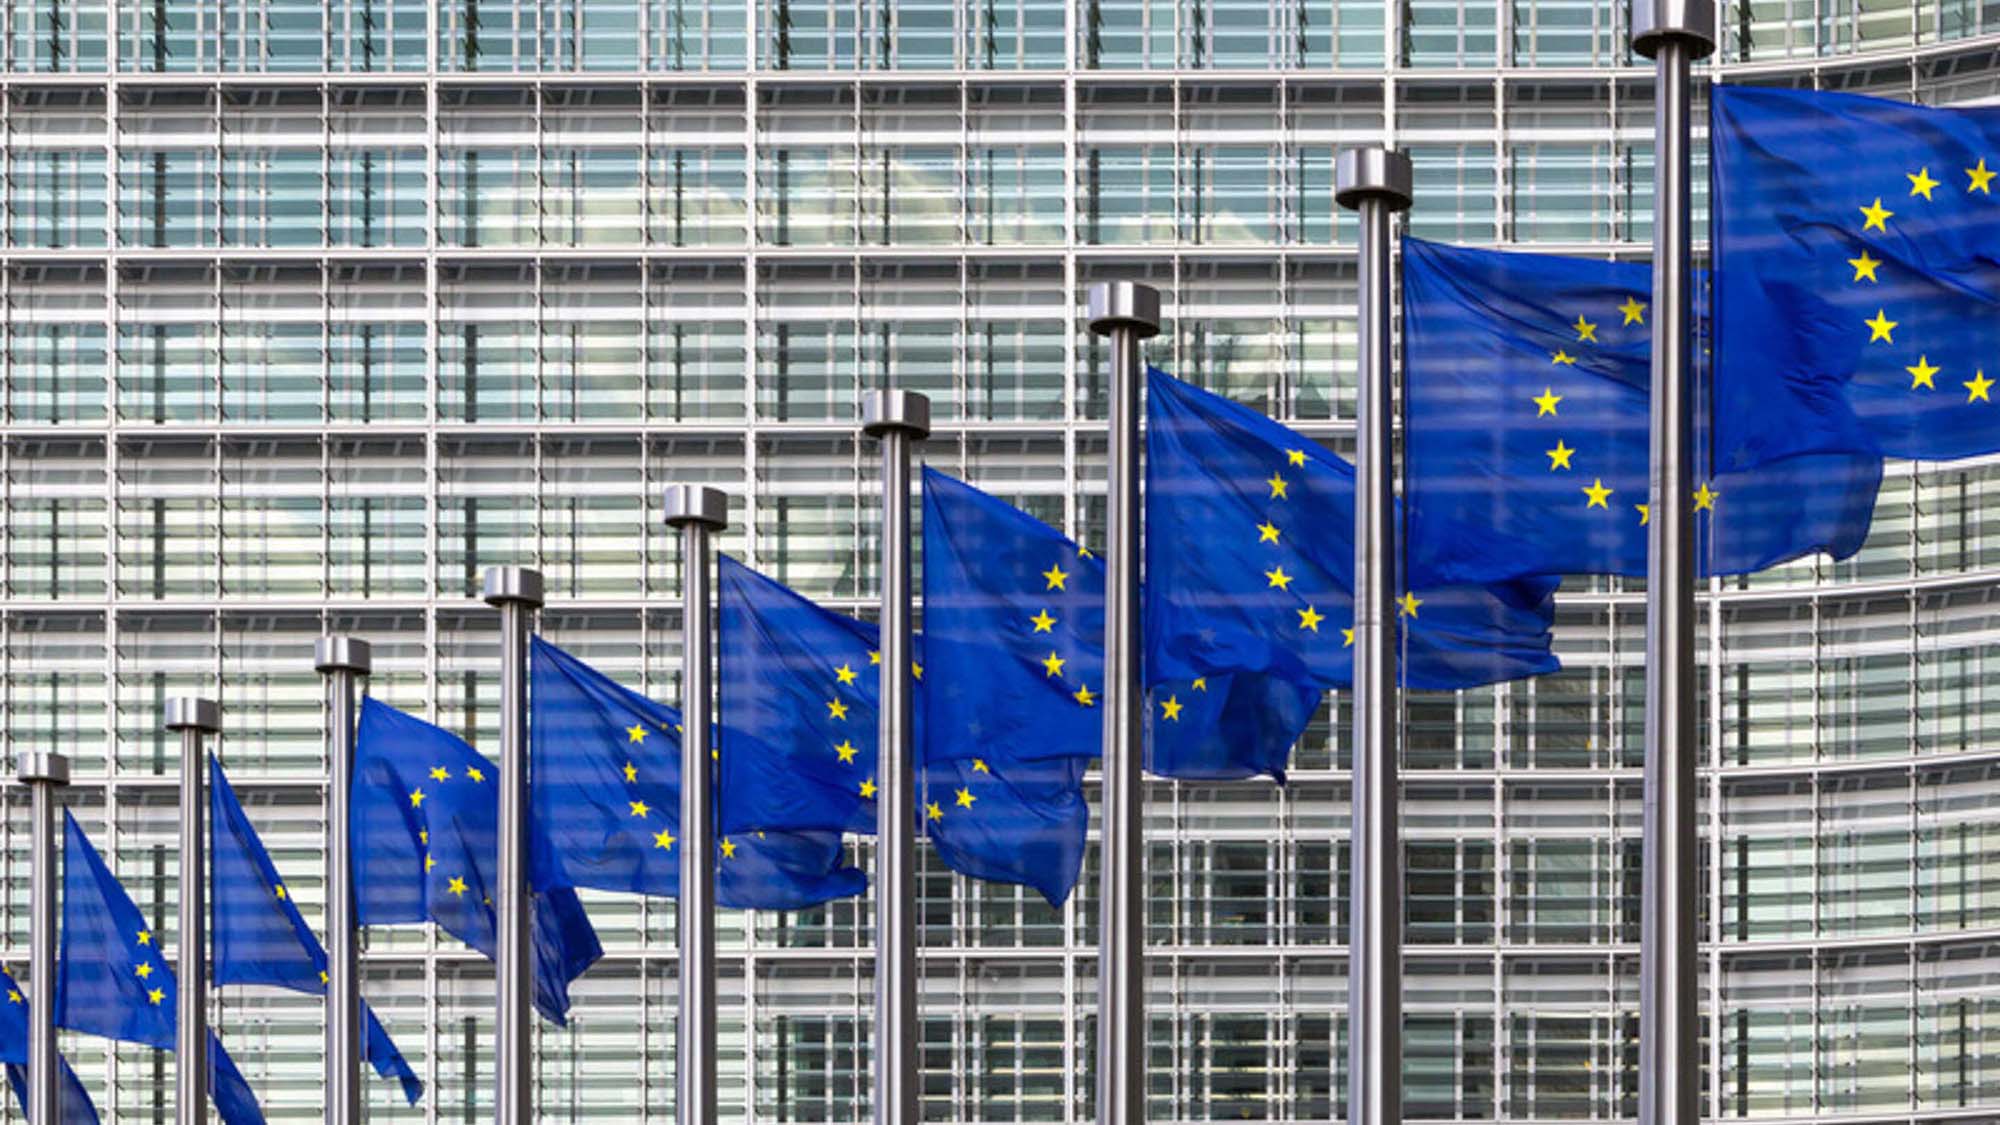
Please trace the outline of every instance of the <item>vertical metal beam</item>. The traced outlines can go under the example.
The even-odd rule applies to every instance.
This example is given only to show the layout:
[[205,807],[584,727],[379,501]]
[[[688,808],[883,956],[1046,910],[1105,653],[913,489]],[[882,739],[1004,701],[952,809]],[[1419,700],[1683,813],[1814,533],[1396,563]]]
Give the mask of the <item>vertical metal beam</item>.
[[372,650],[367,642],[349,636],[327,635],[315,640],[314,667],[324,680],[329,777],[326,806],[326,852],[328,985],[325,997],[324,1086],[326,1125],[357,1125],[362,1116],[362,1052],[359,976],[357,908],[351,863],[350,801],[355,754],[357,689],[359,680],[372,672]]
[[1690,182],[1691,116],[1690,63],[1713,50],[1713,0],[1635,0],[1631,47],[1655,61],[1655,197],[1651,356],[1646,664],[1638,1108],[1640,1125],[1698,1125],[1701,1035],[1697,991],[1698,903],[1696,765],[1700,734],[1696,719],[1694,568],[1692,524],[1692,362],[1693,326]]
[[28,1121],[40,1123],[61,1121],[57,1108],[60,1088],[55,1017],[55,973],[58,915],[58,860],[56,815],[58,790],[69,785],[71,767],[66,757],[53,751],[22,751],[16,758],[16,777],[29,786],[31,794],[30,927],[30,956]]
[[677,1044],[676,1103],[678,1125],[715,1125],[717,1114],[716,1047],[717,1036],[715,930],[715,811],[711,751],[714,686],[713,536],[727,525],[727,498],[718,488],[680,484],[667,487],[664,498],[664,523],[679,530],[682,547],[682,701],[678,946],[679,1007]]
[[1088,293],[1087,316],[1092,333],[1110,338],[1107,537],[1106,548],[1106,639],[1102,765],[1101,894],[1098,1027],[1098,1120],[1101,1125],[1141,1125],[1146,1115],[1145,945],[1142,728],[1144,699],[1139,666],[1140,432],[1140,342],[1159,332],[1160,302],[1158,290],[1136,282],[1093,283]]
[[1392,467],[1391,216],[1411,203],[1412,170],[1406,154],[1377,147],[1342,151],[1336,165],[1336,202],[1359,212],[1358,315],[1359,354],[1354,547],[1353,754],[1349,967],[1349,1066],[1348,1119],[1351,1125],[1397,1125],[1401,1120],[1403,887],[1398,809],[1398,744],[1395,736],[1396,678],[1394,633],[1398,575]]
[[528,805],[527,657],[532,614],[543,604],[544,580],[538,570],[504,565],[484,571],[482,598],[500,610],[502,652],[500,737],[499,850],[496,878],[497,980],[496,1125],[530,1125],[532,1118],[532,1017],[533,971],[526,821]]
[[915,769],[913,751],[913,666],[910,489],[910,449],[930,433],[930,402],[923,394],[898,390],[866,391],[862,402],[863,432],[880,440],[882,455],[882,566],[880,630],[876,896],[875,1125],[919,1125],[920,1100],[914,865]]
[[208,1031],[205,1006],[209,975],[207,933],[207,766],[203,752],[203,736],[220,731],[220,705],[209,699],[178,697],[166,700],[164,727],[181,735],[179,803],[177,1018],[176,1125],[206,1125],[209,1082]]

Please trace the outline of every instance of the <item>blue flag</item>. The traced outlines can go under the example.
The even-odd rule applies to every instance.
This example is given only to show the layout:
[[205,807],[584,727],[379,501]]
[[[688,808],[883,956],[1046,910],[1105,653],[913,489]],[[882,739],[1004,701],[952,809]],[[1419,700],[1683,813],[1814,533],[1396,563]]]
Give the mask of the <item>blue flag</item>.
[[[216,985],[266,985],[314,995],[326,994],[328,955],[301,915],[215,757],[210,754],[210,786],[213,980]],[[366,1058],[381,1076],[398,1080],[410,1105],[422,1097],[423,1084],[364,1000],[362,1014]]]
[[[1409,573],[1418,584],[1485,581],[1531,574],[1645,574],[1649,513],[1650,269],[1642,264],[1456,248],[1406,238],[1403,274]],[[1705,373],[1697,372],[1694,506],[1697,562],[1703,574],[1743,574],[1818,551],[1844,558],[1859,549],[1867,533],[1881,471],[1880,458],[1868,453],[1829,453],[1767,461],[1737,447],[1719,462],[1710,449]],[[1786,425],[1810,429],[1811,418],[1793,417]]]
[[[1252,673],[1319,688],[1351,685],[1354,495],[1353,467],[1318,444],[1249,409],[1182,382],[1155,368],[1149,371],[1146,539],[1148,666],[1165,679]],[[1551,650],[1555,579],[1539,578],[1478,585],[1415,582],[1399,598],[1402,635],[1401,679],[1410,688],[1452,690],[1554,671],[1559,665]]]
[[1717,283],[1717,446],[1762,462],[1802,452],[1872,449],[1897,457],[1947,459],[2000,451],[2000,319],[1993,310],[2000,297],[2000,107],[1934,108],[1841,93],[1719,85],[1711,93]]
[[[826,610],[725,556],[721,565],[721,831],[813,829],[873,834],[878,783],[879,655],[877,628]],[[1081,789],[1083,758],[1006,762],[932,748],[925,719],[930,692],[984,690],[982,681],[952,683],[925,671],[920,660],[913,671],[919,681],[914,706],[919,808],[911,810],[947,865],[969,877],[1031,885],[1055,905],[1067,898],[1080,870],[1088,812]]]
[[[537,825],[533,871],[537,888],[584,887],[651,895],[679,895],[681,727],[680,714],[620,685],[538,636],[532,640],[531,673],[532,808]],[[842,840],[838,832],[772,833],[717,840],[717,899],[728,908],[793,910],[864,891],[867,879],[860,870],[845,866]]]
[[[432,921],[490,959],[496,951],[495,897],[498,855],[498,768],[454,734],[369,698],[363,700],[357,739],[351,818],[358,914],[363,926]],[[547,1020],[563,1026],[569,1005],[568,986],[602,955],[601,944],[573,890],[558,888],[533,896],[534,1004]]]
[[[62,910],[57,980],[56,1022],[60,1026],[111,1039],[171,1050],[176,1047],[176,976],[160,953],[158,937],[83,833],[73,816],[66,811]],[[211,1099],[226,1125],[262,1125],[264,1118],[245,1080],[213,1031],[208,1043]]]
[[[1103,684],[1105,576],[1102,564],[1063,534],[1014,507],[948,475],[924,470],[924,652],[937,688],[927,692],[927,726],[938,754],[974,752],[1005,763],[1063,757],[1087,759],[1101,755],[1103,717],[1098,705]],[[1240,778],[1264,772],[1281,777],[1289,752],[1319,704],[1320,689],[1263,677],[1220,674],[1152,685],[1148,703],[1147,768],[1165,776],[1194,779]],[[977,684],[977,690],[951,689],[957,684]]]
[[[0,1062],[5,1064],[8,1082],[15,1092],[25,1118],[28,1108],[27,1070],[30,1032],[28,996],[4,968],[0,968],[0,992],[4,992],[4,999],[0,999]],[[60,1059],[60,1125],[97,1125],[99,1118],[91,1099],[67,1059]]]

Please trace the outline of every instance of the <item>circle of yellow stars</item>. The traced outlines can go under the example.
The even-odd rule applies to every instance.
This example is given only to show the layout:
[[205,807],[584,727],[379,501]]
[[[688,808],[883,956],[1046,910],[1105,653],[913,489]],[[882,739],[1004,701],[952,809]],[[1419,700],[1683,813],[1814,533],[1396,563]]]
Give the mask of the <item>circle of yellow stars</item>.
[[[1855,206],[1861,217],[1861,238],[1872,232],[1890,235],[1889,221],[1898,214],[1877,195],[1868,204]],[[1886,261],[1874,256],[1864,244],[1857,256],[1844,260],[1854,273],[1846,281],[1851,285],[1881,285],[1879,271]],[[1915,363],[1902,367],[1910,379],[1909,392],[1938,391],[1936,379],[1945,369],[1929,361],[1927,352],[1920,352]],[[1909,185],[1905,199],[1920,199],[1926,204],[1936,202],[1935,191],[1948,185],[1933,175],[1927,165],[1903,174]],[[1867,345],[1896,345],[1895,331],[1902,323],[1890,318],[1884,305],[1878,305],[1874,315],[1861,320],[1868,331]],[[1968,197],[1977,194],[1992,197],[1993,182],[2000,168],[1990,168],[1982,155],[1973,166],[1960,169],[1967,179],[1961,193]],[[1991,391],[1997,381],[1984,375],[1983,367],[1976,367],[1970,379],[1956,380],[1966,393],[1965,403],[1992,402]],[[1901,203],[1897,206],[1916,207],[1922,204]]]

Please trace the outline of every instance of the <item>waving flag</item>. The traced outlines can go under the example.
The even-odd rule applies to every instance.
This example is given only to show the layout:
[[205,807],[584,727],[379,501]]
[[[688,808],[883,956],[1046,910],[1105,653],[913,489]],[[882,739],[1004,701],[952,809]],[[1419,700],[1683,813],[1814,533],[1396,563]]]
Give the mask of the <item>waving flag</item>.
[[[0,998],[0,1062],[5,1064],[8,1082],[13,1089],[25,1116],[29,1107],[29,1098],[27,1069],[30,1037],[28,996],[4,969],[0,967],[0,992],[4,992],[4,998]],[[67,1059],[60,1061],[60,1125],[97,1125],[99,1119],[95,1107]]]

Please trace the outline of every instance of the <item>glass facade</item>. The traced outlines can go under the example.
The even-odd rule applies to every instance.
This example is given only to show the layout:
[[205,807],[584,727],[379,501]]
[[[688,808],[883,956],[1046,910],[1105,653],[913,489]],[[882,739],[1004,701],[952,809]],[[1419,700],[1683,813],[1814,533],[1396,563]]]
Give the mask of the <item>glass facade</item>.
[[[324,761],[312,638],[336,629],[376,644],[375,695],[494,745],[498,622],[475,595],[484,566],[535,564],[550,583],[543,631],[607,672],[666,698],[676,685],[678,555],[656,503],[666,481],[714,482],[734,498],[724,548],[829,604],[858,610],[876,591],[874,452],[855,432],[859,389],[888,383],[931,394],[938,428],[925,456],[1094,543],[1102,534],[1104,353],[1082,326],[1080,296],[1092,280],[1138,277],[1162,288],[1168,321],[1149,358],[1348,450],[1352,446],[1353,226],[1331,203],[1335,146],[1388,140],[1415,157],[1414,233],[1433,238],[1643,258],[1650,250],[1650,72],[1625,51],[1627,5],[1583,0],[0,0],[0,527],[0,741],[70,754],[78,815],[172,946],[175,743],[159,727],[166,696],[201,691],[225,702],[222,757],[310,921],[321,922]],[[1872,1122],[1990,1119],[2000,1101],[2000,675],[2000,460],[1891,467],[1866,549],[1712,585],[1703,593],[1703,1096],[1709,1117]],[[1643,607],[1632,583],[1570,582],[1558,629],[1566,671],[1529,683],[1407,699],[1407,1108],[1421,1120],[1619,1120],[1634,1116]],[[1151,1115],[1156,1121],[1324,1121],[1344,1112],[1348,710],[1337,693],[1298,752],[1290,785],[1151,783]],[[923,862],[925,1114],[938,1122],[1090,1121],[1096,914],[1094,858],[1066,909]],[[865,1120],[871,1000],[868,904],[723,917],[724,1116],[747,1125]],[[2000,95],[2000,7],[1982,0],[1763,0],[1722,4],[1711,75],[1961,104]],[[671,902],[590,897],[609,956],[579,983],[571,1028],[541,1030],[538,1101],[552,1120],[670,1121],[675,967]],[[415,1109],[370,1084],[378,1121],[477,1121],[491,1112],[491,968],[450,940],[411,927],[368,934],[366,990],[431,1088]],[[319,1120],[319,1013],[312,999],[237,987],[217,993],[216,1022],[277,1123]],[[172,1059],[71,1034],[64,1040],[110,1122],[165,1121]],[[10,969],[26,961],[25,793],[7,780],[1,917]]]

